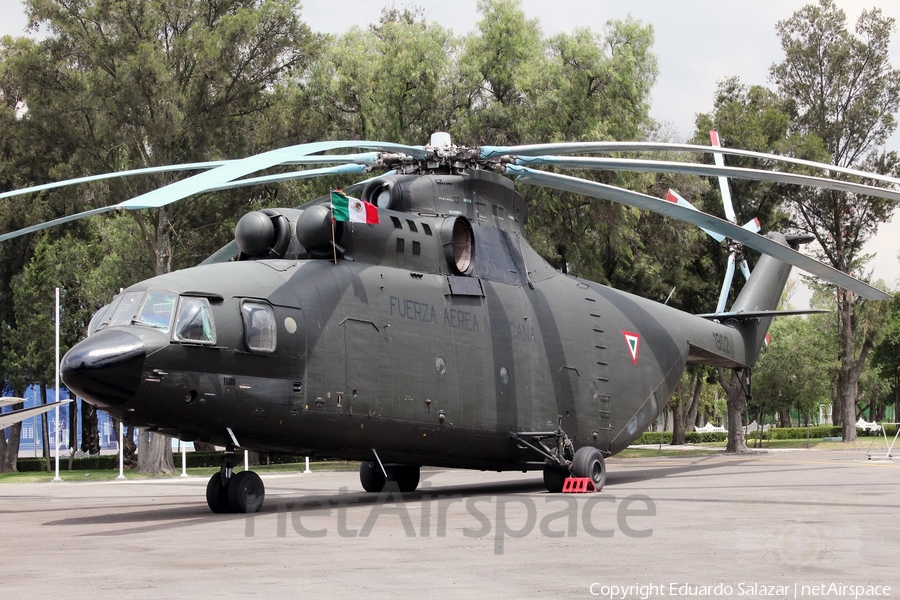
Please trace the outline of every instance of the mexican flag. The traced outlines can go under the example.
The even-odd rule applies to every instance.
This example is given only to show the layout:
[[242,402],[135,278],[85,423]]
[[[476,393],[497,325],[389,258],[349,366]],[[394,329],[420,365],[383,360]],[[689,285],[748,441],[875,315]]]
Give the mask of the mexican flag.
[[380,223],[376,206],[370,203],[355,198],[349,197],[340,190],[332,190],[331,194],[332,214],[335,221],[347,221],[357,223],[376,224]]

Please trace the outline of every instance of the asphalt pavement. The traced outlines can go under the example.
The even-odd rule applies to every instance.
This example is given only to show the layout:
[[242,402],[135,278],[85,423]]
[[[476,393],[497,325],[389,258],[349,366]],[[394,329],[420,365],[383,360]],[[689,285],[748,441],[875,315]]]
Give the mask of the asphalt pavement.
[[900,598],[900,462],[867,460],[864,452],[792,451],[743,455],[684,456],[609,460],[607,486],[597,494],[548,495],[538,473],[503,473],[424,469],[418,491],[404,494],[362,492],[356,472],[260,473],[266,487],[266,503],[257,515],[212,515],[205,504],[206,477],[73,483],[0,484],[0,535],[5,551],[0,567],[0,585],[4,598],[170,598],[174,597],[355,598],[669,598]]

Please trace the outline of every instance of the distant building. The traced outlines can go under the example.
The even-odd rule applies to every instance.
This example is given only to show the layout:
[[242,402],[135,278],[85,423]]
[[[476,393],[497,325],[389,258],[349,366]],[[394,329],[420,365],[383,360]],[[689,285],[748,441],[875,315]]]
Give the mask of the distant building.
[[[43,437],[41,415],[23,420],[21,429],[19,451],[21,456],[39,456],[43,454]],[[76,398],[75,402],[60,406],[59,410],[60,424],[59,450],[69,452],[69,410],[77,410],[77,437],[79,449],[82,440],[81,415],[80,407],[82,400]],[[115,429],[111,418],[107,413],[98,410],[98,422],[101,450],[118,450],[118,433]],[[41,405],[39,386],[29,386],[24,395],[26,409]],[[47,415],[48,423],[50,451],[55,451],[54,435],[56,411],[49,411]],[[56,402],[55,389],[47,388],[47,403]],[[67,389],[60,388],[60,399],[67,399],[72,397]],[[10,412],[13,407],[2,407],[2,412]],[[4,439],[8,439],[8,430],[3,430]],[[4,396],[10,391],[6,389]]]

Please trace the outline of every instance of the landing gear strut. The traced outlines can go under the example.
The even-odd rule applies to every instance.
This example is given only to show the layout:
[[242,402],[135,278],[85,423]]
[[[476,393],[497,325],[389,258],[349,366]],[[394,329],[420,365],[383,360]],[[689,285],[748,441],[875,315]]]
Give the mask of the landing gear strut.
[[207,485],[206,496],[209,508],[215,513],[254,513],[259,511],[264,501],[265,491],[261,478],[255,473],[251,471],[244,471],[237,473],[233,473],[234,459],[234,446],[229,443],[223,456],[220,470],[211,477]]
[[591,446],[582,447],[576,453],[573,443],[562,429],[560,416],[560,425],[555,431],[533,432],[509,432],[509,437],[524,447],[530,448],[544,457],[545,463],[543,477],[546,488],[551,493],[562,493],[565,479],[571,476],[591,478],[598,491],[604,486],[606,477],[606,469],[602,453],[598,449]]

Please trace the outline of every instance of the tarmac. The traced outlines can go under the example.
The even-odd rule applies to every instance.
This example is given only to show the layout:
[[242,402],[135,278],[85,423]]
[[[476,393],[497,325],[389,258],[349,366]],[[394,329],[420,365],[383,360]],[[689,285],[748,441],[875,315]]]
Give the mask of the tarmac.
[[575,598],[900,598],[900,462],[867,460],[864,451],[795,451],[733,455],[683,456],[608,460],[608,482],[600,493],[552,495],[545,492],[540,474],[423,469],[423,479],[416,493],[362,493],[356,472],[271,473],[258,469],[266,487],[266,503],[257,515],[211,514],[205,503],[206,477],[73,483],[0,484],[0,539],[5,551],[0,567],[0,586],[4,598],[88,597],[93,598],[253,597],[274,598]]

